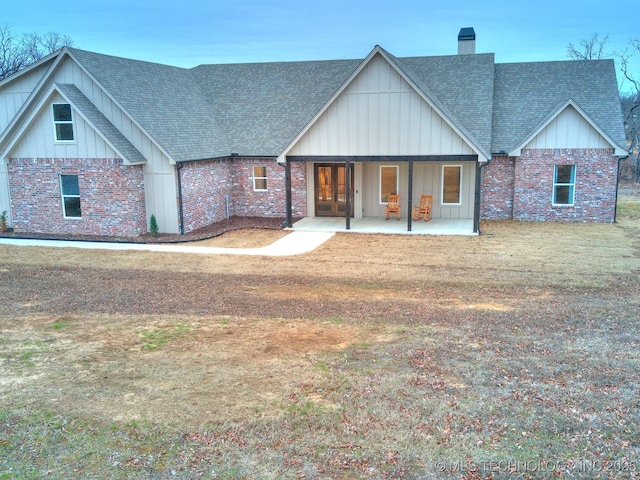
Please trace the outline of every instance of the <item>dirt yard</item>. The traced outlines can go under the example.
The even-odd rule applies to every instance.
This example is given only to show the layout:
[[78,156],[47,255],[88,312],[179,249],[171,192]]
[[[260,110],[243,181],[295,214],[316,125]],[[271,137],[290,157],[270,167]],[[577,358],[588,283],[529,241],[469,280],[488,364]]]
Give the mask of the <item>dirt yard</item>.
[[[640,203],[635,196],[622,199],[620,222],[616,225],[485,222],[481,237],[439,237],[338,234],[311,254],[279,258],[142,252],[120,252],[0,246],[0,478],[460,478],[499,478],[508,474],[528,478],[640,478],[640,346]],[[199,242],[203,245],[253,247],[269,244],[287,233],[267,230],[242,230]]]

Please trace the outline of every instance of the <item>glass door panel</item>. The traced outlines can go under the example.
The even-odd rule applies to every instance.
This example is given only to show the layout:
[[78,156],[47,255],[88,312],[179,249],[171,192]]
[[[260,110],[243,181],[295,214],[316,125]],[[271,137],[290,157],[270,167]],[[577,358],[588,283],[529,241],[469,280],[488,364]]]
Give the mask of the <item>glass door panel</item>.
[[[345,216],[347,195],[346,166],[342,164],[315,164],[315,178],[316,216]],[[351,191],[351,215],[353,215],[353,170],[352,168],[350,185]]]

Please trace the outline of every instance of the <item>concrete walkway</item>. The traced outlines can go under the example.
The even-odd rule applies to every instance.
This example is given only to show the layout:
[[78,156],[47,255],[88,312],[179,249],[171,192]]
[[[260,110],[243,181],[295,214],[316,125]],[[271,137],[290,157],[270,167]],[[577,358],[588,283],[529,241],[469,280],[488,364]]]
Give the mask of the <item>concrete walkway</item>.
[[9,245],[33,247],[60,247],[86,249],[119,250],[134,250],[179,253],[210,254],[248,255],[261,256],[286,256],[303,254],[314,250],[332,237],[335,233],[329,232],[314,232],[294,231],[267,246],[258,248],[240,248],[196,246],[185,244],[147,244],[125,243],[49,240],[27,239],[0,238],[0,245]]

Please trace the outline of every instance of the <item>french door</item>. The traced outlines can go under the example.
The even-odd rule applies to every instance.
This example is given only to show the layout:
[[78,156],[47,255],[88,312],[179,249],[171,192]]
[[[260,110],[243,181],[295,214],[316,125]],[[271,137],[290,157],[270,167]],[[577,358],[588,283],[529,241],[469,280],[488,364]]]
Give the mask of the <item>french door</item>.
[[315,216],[322,216],[344,217],[346,214],[346,208],[347,188],[349,188],[351,201],[350,210],[350,216],[353,216],[354,211],[353,192],[353,185],[354,171],[351,167],[350,181],[347,183],[346,168],[345,164],[315,164],[314,170],[315,184]]

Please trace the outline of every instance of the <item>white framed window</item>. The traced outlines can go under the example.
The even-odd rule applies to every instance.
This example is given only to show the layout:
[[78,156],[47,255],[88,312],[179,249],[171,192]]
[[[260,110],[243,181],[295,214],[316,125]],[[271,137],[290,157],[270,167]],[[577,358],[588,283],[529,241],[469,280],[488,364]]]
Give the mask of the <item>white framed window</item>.
[[78,175],[60,175],[60,180],[62,201],[63,213],[64,218],[81,218],[81,207]]
[[441,205],[461,205],[462,201],[461,196],[462,188],[462,165],[442,165],[442,172]]
[[564,206],[573,206],[575,198],[575,165],[555,165],[554,172],[553,205]]
[[253,166],[253,191],[268,191],[267,184],[267,166]]
[[391,194],[398,194],[399,190],[399,174],[398,176],[399,166],[380,166],[380,172],[379,179],[380,177],[379,192],[379,200],[380,204],[386,204],[388,201],[388,196]]
[[75,140],[74,133],[74,129],[72,111],[70,104],[53,104],[52,106],[54,127],[55,142],[72,142]]

